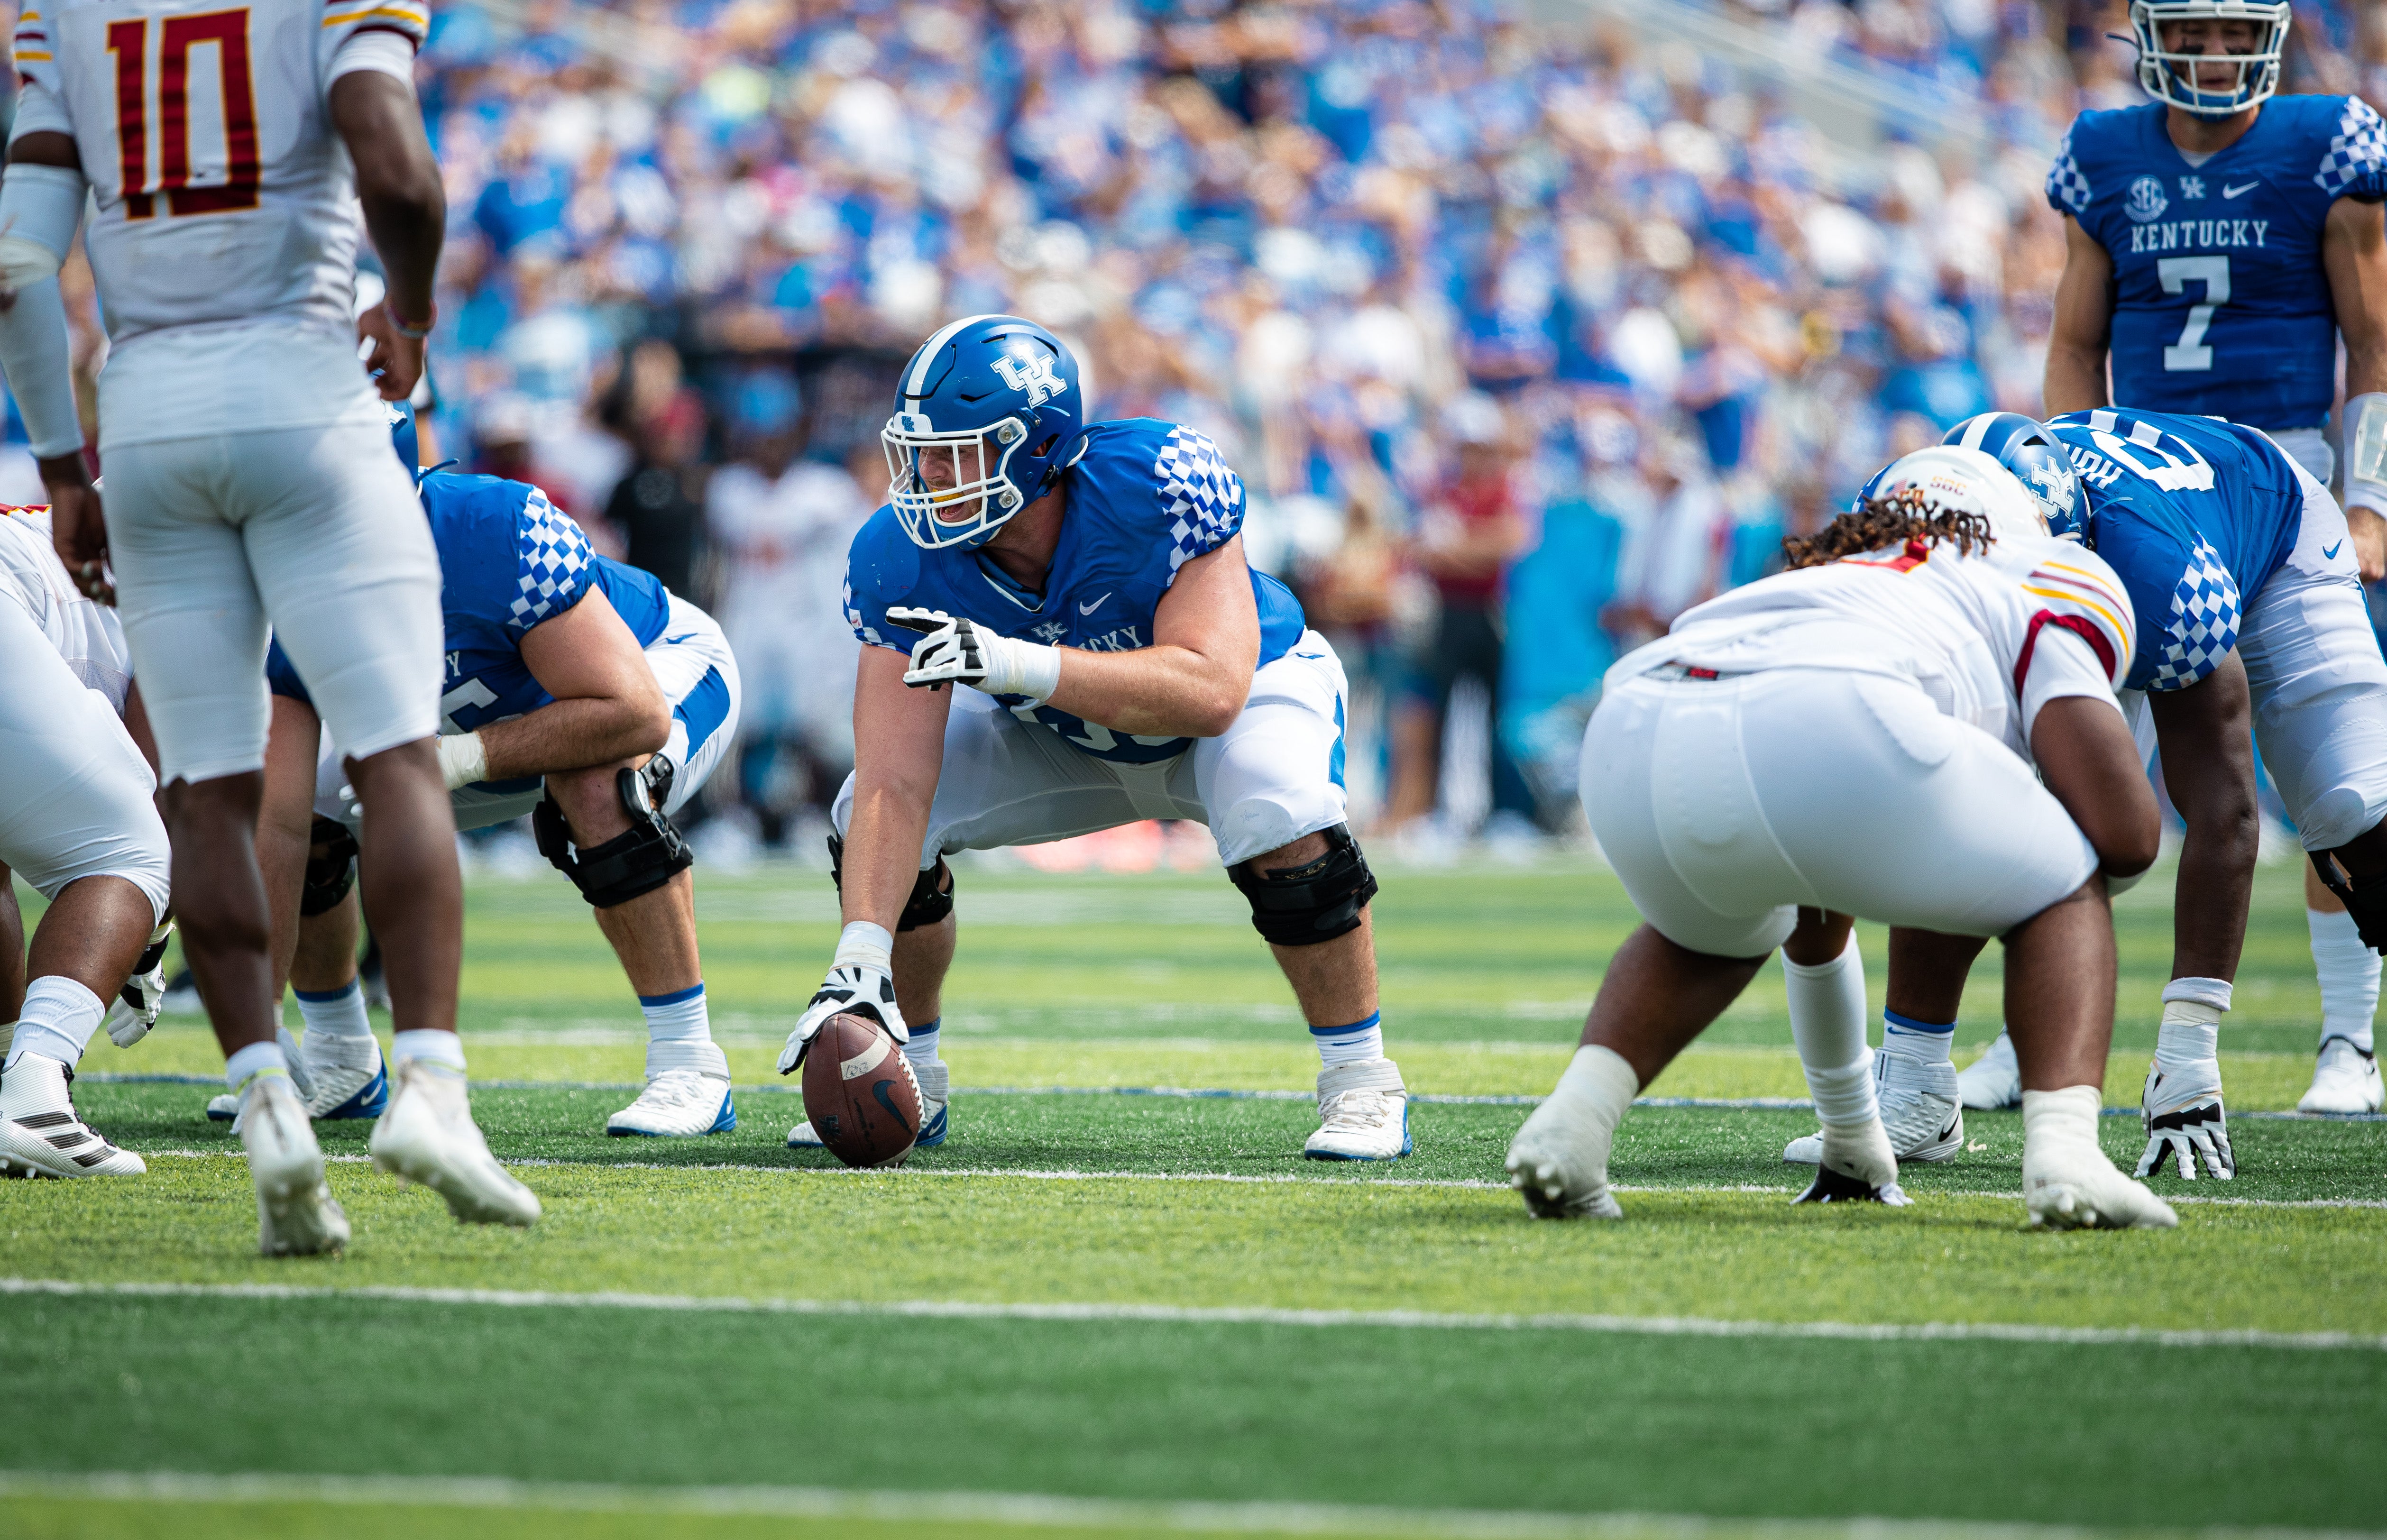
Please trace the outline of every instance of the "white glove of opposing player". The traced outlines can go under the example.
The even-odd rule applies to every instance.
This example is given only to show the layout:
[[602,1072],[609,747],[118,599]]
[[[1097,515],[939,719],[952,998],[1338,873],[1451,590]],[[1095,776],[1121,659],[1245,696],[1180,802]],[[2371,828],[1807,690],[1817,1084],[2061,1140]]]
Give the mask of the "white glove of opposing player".
[[906,686],[932,688],[947,683],[967,684],[991,695],[1019,695],[1042,701],[1057,690],[1060,669],[1060,650],[1051,646],[1000,636],[965,617],[954,617],[941,611],[898,607],[888,610],[886,618],[899,626],[926,633],[911,652],[911,669],[903,676]]
[[787,1041],[777,1065],[782,1076],[797,1070],[815,1038],[831,1016],[851,1011],[877,1016],[899,1042],[909,1041],[909,1032],[898,1008],[891,976],[882,969],[862,964],[833,966]]
[[118,999],[112,1003],[103,1024],[110,1039],[120,1048],[130,1048],[148,1034],[160,1014],[166,985],[161,960],[175,924],[170,918],[158,926]]
[[2203,1061],[2167,1072],[2159,1059],[2150,1067],[2142,1094],[2142,1127],[2149,1139],[2134,1174],[2142,1179],[2157,1173],[2168,1155],[2182,1180],[2196,1180],[2199,1157],[2213,1179],[2230,1181],[2235,1174],[2234,1154],[2229,1135],[2217,1060]]

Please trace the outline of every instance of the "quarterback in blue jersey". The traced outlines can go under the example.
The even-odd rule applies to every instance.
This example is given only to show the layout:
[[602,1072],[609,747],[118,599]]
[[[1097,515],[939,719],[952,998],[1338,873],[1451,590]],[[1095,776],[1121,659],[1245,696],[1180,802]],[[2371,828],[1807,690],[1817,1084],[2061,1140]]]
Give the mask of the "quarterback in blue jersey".
[[[2264,434],[2215,418],[2097,408],[2040,424],[2014,414],[1985,414],[1957,425],[1949,441],[1991,453],[2034,489],[2055,534],[2082,541],[2121,576],[2137,620],[2138,646],[2121,696],[2145,757],[2159,755],[2165,785],[2186,825],[2175,895],[2175,952],[2155,1056],[2141,1095],[2147,1142],[2139,1174],[2152,1174],[2171,1155],[2182,1178],[2234,1176],[2216,1045],[2243,941],[2257,842],[2254,742],[2319,873],[2350,905],[2363,941],[2387,943],[2387,669],[2368,626],[2345,524],[2330,492]],[[1943,1059],[1975,941],[1918,932],[1893,932],[1887,1019],[1890,1033],[1936,1034]],[[2381,1086],[2369,1042],[2348,1042],[2354,1105],[2306,1110],[2377,1110]],[[2012,1055],[2002,1037],[1991,1055]]]
[[[828,977],[790,1036],[778,1067],[791,1073],[831,1015],[867,1009],[903,1042],[924,1093],[922,1144],[945,1135],[949,1076],[936,1051],[943,980],[956,942],[950,852],[1051,841],[1156,816],[1205,822],[1293,988],[1321,1053],[1320,1124],[1304,1153],[1321,1159],[1389,1159],[1408,1153],[1406,1093],[1397,1067],[1383,1055],[1369,906],[1377,885],[1347,827],[1343,772],[1345,683],[1340,663],[1283,587],[1246,567],[1240,536],[1244,488],[1209,439],[1189,427],[1148,419],[1085,424],[1075,359],[1046,329],[1013,316],[973,316],[943,326],[906,363],[882,438],[890,468],[890,500],[855,536],[848,566],[848,617],[863,642],[854,710],[856,767],[835,803],[832,850],[845,925]],[[808,1122],[789,1136],[797,1148],[819,1144]]]
[[[670,821],[718,765],[736,735],[739,673],[717,624],[650,575],[592,551],[583,531],[536,486],[490,477],[432,473],[420,477],[420,497],[439,555],[446,648],[438,751],[459,828],[472,829],[530,814],[540,850],[581,889],[638,994],[650,1029],[646,1085],[638,1100],[608,1120],[609,1134],[688,1136],[728,1130],[736,1126],[726,1057],[711,1038],[693,916],[692,856]],[[355,812],[307,690],[278,650],[268,655],[273,706],[260,860],[275,895],[276,944],[309,1024],[305,1043],[315,1117],[373,1117],[381,1068],[356,978]]]
[[[2322,433],[2335,397],[2338,339],[2345,346],[2344,515],[2361,578],[2377,582],[2387,570],[2387,125],[2359,98],[2275,95],[2291,6],[2261,0],[2135,0],[2129,9],[2141,86],[2158,100],[2139,108],[2084,113],[2072,126],[2047,182],[2048,198],[2065,221],[2067,250],[2044,383],[2049,415],[2105,407],[2221,417],[2263,431],[2323,485],[2330,482],[2335,458]],[[2352,1044],[2368,1046],[2380,988],[2380,960],[2335,897],[2314,876],[2306,880],[2308,921],[2323,1003],[2320,1050],[2308,1107],[2350,1112],[2376,1103],[2376,1069]],[[2013,1094],[2002,1060],[1968,1074],[1967,1095],[1994,1105]]]

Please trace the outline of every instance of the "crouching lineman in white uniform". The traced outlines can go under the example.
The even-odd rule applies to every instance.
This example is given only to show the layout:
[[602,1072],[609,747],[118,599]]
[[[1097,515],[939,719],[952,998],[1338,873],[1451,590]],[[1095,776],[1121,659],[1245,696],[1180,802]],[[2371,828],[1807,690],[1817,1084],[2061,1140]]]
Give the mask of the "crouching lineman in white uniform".
[[[420,377],[446,199],[412,89],[413,57],[428,28],[424,0],[386,0],[344,11],[305,0],[262,0],[201,14],[166,0],[58,0],[19,17],[14,53],[22,83],[0,196],[0,276],[18,295],[0,321],[0,353],[52,499],[57,550],[83,593],[117,597],[156,738],[186,953],[227,1060],[227,1083],[248,1100],[241,1132],[259,1201],[260,1250],[271,1256],[337,1251],[350,1235],[276,1032],[269,918],[254,852],[270,708],[260,670],[271,629],[317,695],[366,809],[364,904],[385,946],[396,1022],[392,1102],[371,1139],[375,1165],[438,1192],[459,1220],[529,1225],[537,1199],[491,1157],[472,1116],[455,1021],[463,902],[452,826],[436,757],[439,571],[403,472],[388,457],[381,399],[404,399]],[[84,242],[112,348],[97,391],[101,448],[109,474],[106,517],[81,458],[57,271],[90,201]],[[354,253],[368,228],[387,276],[387,300],[357,316]]]
[[[883,435],[891,472],[890,499],[854,539],[848,572],[849,617],[863,642],[854,710],[857,764],[833,808],[844,928],[828,978],[790,1036],[778,1067],[792,1073],[822,1023],[843,1010],[875,1013],[905,1045],[925,1095],[921,1145],[945,1137],[949,1073],[936,1054],[941,984],[955,945],[950,852],[1056,840],[1150,817],[1203,821],[1291,984],[1321,1053],[1320,1126],[1304,1148],[1315,1159],[1391,1159],[1408,1153],[1406,1088],[1383,1049],[1369,908],[1377,886],[1345,825],[1343,669],[1283,587],[1246,567],[1240,540],[1244,490],[1209,439],[1187,427],[1145,419],[1083,425],[1076,360],[1043,327],[1008,316],[976,316],[947,324],[912,356]],[[795,1147],[818,1144],[808,1123],[789,1134]]]
[[[156,1019],[159,990],[145,993],[127,976],[153,972],[165,940],[170,858],[166,832],[154,805],[155,775],[120,718],[129,704],[138,711],[123,635],[113,612],[77,593],[54,552],[46,510],[9,508],[0,519],[0,734],[8,743],[7,793],[0,808],[0,893],[12,868],[51,901],[26,955],[15,903],[7,899],[0,957],[0,1006],[14,1025],[0,1081],[0,1175],[63,1178],[141,1174],[146,1167],[137,1155],[116,1148],[82,1122],[69,1097],[74,1067],[103,1017],[120,1046],[137,1041]],[[104,1004],[121,991],[143,1001],[139,1010]]]
[[[1507,1168],[1535,1215],[1620,1217],[1607,1174],[1614,1130],[1635,1095],[1743,991],[1774,947],[1819,968],[1853,949],[1850,915],[2005,941],[2007,1007],[2025,1083],[2024,1194],[2034,1225],[2171,1227],[2172,1210],[2110,1164],[2096,1140],[2116,972],[2106,879],[2136,877],[2157,854],[2158,814],[2114,690],[2130,666],[2133,625],[2121,583],[2101,560],[2052,538],[2022,484],[1978,450],[1935,447],[1899,462],[1874,499],[1789,550],[1791,569],[1688,611],[1669,634],[1615,664],[1585,736],[1582,789],[1592,828],[1646,921],[1611,960],[1572,1065],[1511,1143]],[[1799,1046],[1823,1124],[1820,1172],[1804,1198],[1905,1200],[1877,1109],[1861,996],[1847,1010],[1804,1013]]]
[[[736,1128],[726,1058],[712,1040],[694,920],[692,854],[670,820],[707,781],[736,736],[740,692],[738,670],[719,625],[651,575],[593,552],[578,525],[534,486],[495,478],[436,473],[423,475],[419,490],[443,568],[447,667],[439,752],[460,828],[482,827],[530,815],[542,852],[575,882],[621,960],[650,1027],[646,1084],[638,1099],[608,1120],[608,1134],[695,1136]],[[267,668],[276,700],[259,855],[274,902],[276,952],[309,1024],[303,1050],[318,1118],[377,1116],[382,1067],[357,976],[357,906],[348,890],[357,868],[359,811],[302,684],[277,649]],[[400,460],[411,459],[413,433],[399,424]],[[233,1117],[231,1098],[219,1098],[209,1116]]]

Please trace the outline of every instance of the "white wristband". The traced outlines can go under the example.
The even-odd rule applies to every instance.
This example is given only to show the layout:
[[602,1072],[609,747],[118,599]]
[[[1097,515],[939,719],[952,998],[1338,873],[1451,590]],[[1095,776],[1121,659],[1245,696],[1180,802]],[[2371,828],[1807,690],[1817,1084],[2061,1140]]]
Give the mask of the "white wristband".
[[2379,513],[2387,514],[2387,393],[2367,392],[2347,400],[2343,420],[2343,440],[2345,454],[2345,505],[2367,507]]
[[451,790],[486,779],[488,775],[486,746],[481,735],[477,731],[456,735],[442,736],[436,739],[437,753],[446,786]]
[[1061,653],[1058,648],[1044,644],[1018,642],[1014,644],[1020,651],[1017,675],[1011,688],[993,693],[1018,693],[1041,702],[1048,699],[1057,690],[1061,667]]
[[891,935],[885,928],[873,922],[858,921],[846,924],[841,930],[832,966],[867,966],[891,975]]
[[7,166],[0,177],[0,281],[15,286],[56,274],[71,245],[84,211],[87,183],[80,171],[42,164],[21,163]]

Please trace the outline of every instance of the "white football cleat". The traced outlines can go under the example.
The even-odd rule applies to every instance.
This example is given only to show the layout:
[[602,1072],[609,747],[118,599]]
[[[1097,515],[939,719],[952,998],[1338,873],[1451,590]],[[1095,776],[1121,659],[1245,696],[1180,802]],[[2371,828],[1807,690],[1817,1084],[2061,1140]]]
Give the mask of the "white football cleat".
[[675,1068],[651,1077],[632,1105],[610,1117],[604,1131],[611,1136],[694,1137],[735,1130],[737,1120],[729,1079],[690,1068]]
[[268,1072],[252,1079],[243,1094],[238,1127],[248,1157],[258,1199],[260,1254],[271,1256],[328,1254],[341,1250],[350,1238],[349,1224],[324,1180],[324,1162],[305,1108],[286,1075]]
[[495,1223],[525,1228],[541,1216],[539,1200],[494,1158],[471,1115],[464,1074],[450,1067],[418,1058],[400,1064],[387,1106],[370,1138],[369,1149],[376,1168],[430,1188],[443,1197],[459,1222]]
[[[1962,1110],[1957,1098],[1957,1076],[1951,1065],[1942,1061],[1925,1065],[1891,1053],[1876,1051],[1874,1064],[1879,1116],[1897,1161],[1934,1163],[1954,1160],[1963,1150],[1964,1140]],[[1823,1158],[1824,1136],[1821,1131],[1791,1141],[1783,1154],[1786,1164],[1819,1165]]]
[[2382,1081],[2374,1053],[2367,1053],[2343,1037],[2330,1037],[2319,1048],[2313,1082],[2297,1105],[2300,1113],[2342,1114],[2379,1113],[2382,1105]]
[[1408,1097],[1400,1074],[1393,1061],[1378,1058],[1322,1069],[1317,1085],[1321,1125],[1307,1138],[1302,1154],[1314,1160],[1376,1161],[1400,1158],[1411,1153],[1413,1146],[1408,1125]]
[[2018,1062],[2010,1036],[2002,1030],[1980,1057],[1957,1075],[1958,1098],[1964,1107],[1975,1110],[2008,1110],[2020,1106],[2022,1092]]
[[342,1036],[322,1031],[309,1031],[304,1039],[301,1054],[313,1087],[307,1099],[310,1117],[322,1121],[377,1117],[385,1110],[388,1095],[387,1078],[379,1041],[372,1036]]
[[145,1164],[138,1155],[115,1147],[82,1121],[70,1097],[71,1070],[61,1062],[29,1051],[0,1077],[0,1175],[57,1178],[140,1175],[146,1171]]

